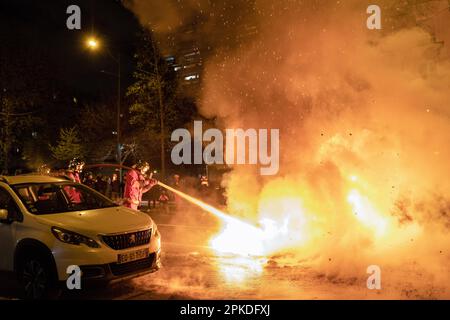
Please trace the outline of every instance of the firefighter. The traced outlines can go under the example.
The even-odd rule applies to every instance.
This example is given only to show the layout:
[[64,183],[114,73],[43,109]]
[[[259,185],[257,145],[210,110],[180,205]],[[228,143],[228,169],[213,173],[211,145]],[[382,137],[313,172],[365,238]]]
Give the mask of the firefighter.
[[151,173],[149,177],[146,177],[147,173],[150,169],[150,166],[147,162],[139,160],[136,164],[132,166],[133,169],[128,171],[125,177],[126,180],[124,192],[124,201],[123,205],[132,209],[137,210],[141,202],[143,193],[145,193],[158,183],[156,180],[151,178]]
[[165,213],[169,213],[169,198],[166,191],[164,190],[162,190],[160,195],[158,199],[159,202],[162,208],[162,209]]
[[81,183],[80,175],[82,171],[85,164],[86,163],[79,158],[73,158],[69,163],[68,170],[66,171],[66,175],[70,180],[74,182]]
[[111,186],[111,199],[115,201],[119,199],[120,187],[120,181],[119,181],[117,173],[115,173],[112,175]]
[[[81,183],[80,174],[82,172],[85,162],[78,158],[73,158],[69,163],[68,170],[66,170],[65,174],[67,178],[68,178],[73,182],[77,183]],[[77,204],[81,203],[82,200],[80,192],[75,188],[71,186],[65,186],[64,189],[69,197],[69,199],[73,204]]]
[[[184,191],[183,184],[179,174],[174,174],[173,177],[173,182],[172,184],[173,188],[174,188],[180,191]],[[173,193],[172,192],[171,196],[173,200],[175,205],[175,209],[177,210],[180,208],[182,204],[182,200],[177,194]]]
[[181,189],[180,176],[179,174],[174,174],[173,177],[173,187],[179,190]]

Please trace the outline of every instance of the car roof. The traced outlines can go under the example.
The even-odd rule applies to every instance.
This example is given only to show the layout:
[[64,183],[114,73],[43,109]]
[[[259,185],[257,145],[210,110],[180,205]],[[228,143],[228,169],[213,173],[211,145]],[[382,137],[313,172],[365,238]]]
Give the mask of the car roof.
[[0,181],[6,182],[7,183],[11,185],[21,184],[28,183],[48,183],[63,182],[67,182],[67,179],[62,178],[36,174],[22,174],[24,175],[8,176],[0,176]]

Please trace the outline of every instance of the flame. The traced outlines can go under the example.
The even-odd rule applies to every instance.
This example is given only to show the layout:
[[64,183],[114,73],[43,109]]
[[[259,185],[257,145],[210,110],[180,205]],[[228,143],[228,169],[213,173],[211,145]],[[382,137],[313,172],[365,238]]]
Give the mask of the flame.
[[[216,253],[219,259],[217,266],[227,282],[241,283],[251,275],[257,276],[261,274],[266,260],[262,258],[256,259],[252,256],[260,256],[264,254],[264,242],[273,237],[278,233],[278,228],[274,225],[274,221],[268,219],[262,220],[263,229],[251,225],[236,218],[232,217],[220,210],[200,200],[173,188],[159,181],[159,185],[171,191],[190,202],[221,219],[224,224],[224,228],[219,236],[211,240],[211,246]],[[230,253],[234,256],[223,256]]]
[[237,220],[227,220],[223,229],[219,235],[211,240],[210,245],[217,252],[234,253],[236,254],[261,256],[264,252],[264,248],[263,244],[266,235],[263,230]]
[[352,189],[349,193],[347,199],[351,205],[357,218],[361,223],[375,231],[376,236],[380,237],[386,234],[388,223],[387,219],[380,215],[376,210],[367,197],[362,196],[356,189]]
[[[257,9],[247,22],[256,25],[258,32],[238,46],[212,54],[205,67],[198,107],[201,115],[216,122],[220,128],[278,128],[282,130],[280,145],[280,171],[277,176],[263,177],[255,175],[251,167],[235,165],[223,179],[228,195],[227,211],[234,216],[251,218],[259,224],[255,226],[232,219],[221,211],[193,199],[188,199],[220,218],[223,223],[222,230],[211,239],[211,245],[217,253],[231,252],[251,260],[292,248],[293,254],[309,252],[321,271],[360,276],[364,264],[381,263],[384,268],[414,262],[430,272],[430,278],[449,284],[448,269],[450,181],[448,160],[450,156],[449,139],[450,64],[448,58],[448,45],[449,27],[440,4],[417,8],[426,19],[417,24],[417,14],[408,1],[402,6],[387,6],[384,12],[388,26],[384,32],[372,32],[365,28],[359,0],[346,1],[308,1],[287,3],[282,1],[258,1]],[[154,10],[142,10],[139,4],[134,10],[142,21],[149,21]],[[204,40],[215,40],[216,32],[210,33],[213,28],[206,28]],[[405,270],[400,267],[401,279],[406,279]]]
[[263,252],[263,242],[267,235],[263,230],[229,215],[218,209],[200,200],[173,188],[161,182],[158,182],[159,185],[173,192],[188,201],[196,205],[219,218],[225,223],[225,228],[222,232],[223,236],[215,238],[212,242],[212,246],[216,251],[221,252],[237,253],[242,254],[261,255]]
[[[263,256],[267,256],[275,252],[279,249],[289,246],[289,243],[299,243],[305,239],[304,218],[301,206],[301,202],[297,199],[289,197],[283,197],[279,198],[272,198],[261,202],[259,228],[245,224],[238,220],[228,220],[219,234],[211,240],[211,245],[217,253],[225,252],[243,255]],[[274,213],[280,216],[280,220],[273,217]],[[297,231],[292,232],[294,226]]]
[[[313,239],[319,234],[323,234],[323,226],[317,223],[325,213],[310,204],[306,206],[306,195],[296,194],[297,190],[293,189],[292,185],[280,183],[268,189],[260,195],[258,210],[259,222],[259,227],[252,226],[230,217],[224,220],[224,225],[219,234],[212,238],[210,245],[218,253],[231,253],[244,256],[266,257],[290,248],[305,248],[313,243]],[[355,221],[363,227],[368,229],[378,238],[386,236],[392,223],[390,219],[383,214],[364,193],[365,190],[362,185],[354,185],[358,182],[362,184],[360,177],[353,174],[348,177],[346,201],[349,205]],[[344,212],[337,213],[345,216]]]
[[[219,218],[223,225],[219,233],[212,237],[209,243],[216,255],[218,271],[222,274],[224,281],[238,285],[243,284],[248,280],[260,276],[264,271],[264,267],[271,256],[292,249],[306,251],[316,248],[323,239],[329,220],[324,220],[324,212],[320,211],[322,205],[313,205],[317,198],[311,196],[314,200],[308,199],[308,192],[302,193],[298,190],[307,189],[283,182],[274,183],[259,195],[258,212],[258,225],[253,225],[232,216],[200,200],[159,182],[160,185]],[[338,212],[344,218],[348,214],[353,222],[361,227],[369,230],[376,240],[384,240],[377,243],[378,249],[389,249],[389,244],[401,245],[407,242],[422,231],[416,223],[404,229],[393,228],[393,220],[384,214],[384,209],[379,208],[381,201],[375,201],[369,187],[360,176],[350,174],[345,185],[344,200],[347,204],[347,212]]]

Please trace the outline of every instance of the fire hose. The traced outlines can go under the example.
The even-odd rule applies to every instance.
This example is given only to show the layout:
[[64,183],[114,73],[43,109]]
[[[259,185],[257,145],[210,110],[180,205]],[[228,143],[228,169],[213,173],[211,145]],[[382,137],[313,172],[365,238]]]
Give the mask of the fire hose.
[[[185,193],[167,185],[162,182],[157,180],[157,184],[163,188],[174,193],[184,199],[198,206],[204,210],[209,212],[223,219],[231,218],[230,216],[224,213],[218,209],[210,205]],[[120,164],[101,163],[99,164],[93,164],[85,165],[84,168],[108,167],[120,168],[128,170],[133,170],[133,168]]]
[[[158,185],[167,190],[170,191],[184,199],[193,204],[210,213],[228,223],[238,224],[248,229],[245,230],[260,232],[262,231],[258,228],[245,222],[233,217],[226,213],[204,202],[185,193],[163,183],[157,180],[157,185]],[[124,165],[118,164],[92,164],[90,165],[85,165],[85,168],[104,167],[111,167],[122,168],[128,170],[133,170],[133,168]]]

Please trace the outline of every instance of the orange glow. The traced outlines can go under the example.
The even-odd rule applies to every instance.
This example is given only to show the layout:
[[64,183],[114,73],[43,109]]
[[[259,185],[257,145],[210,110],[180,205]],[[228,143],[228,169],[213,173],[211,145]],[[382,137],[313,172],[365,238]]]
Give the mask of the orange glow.
[[262,254],[262,242],[264,239],[264,234],[263,230],[230,216],[218,209],[202,201],[173,188],[161,182],[158,182],[159,185],[173,192],[184,199],[196,205],[219,218],[226,224],[222,234],[225,236],[219,237],[212,241],[212,245],[215,250],[221,252],[227,252],[258,255]]
[[94,50],[98,49],[99,45],[99,43],[97,39],[93,37],[91,37],[87,39],[86,44],[89,49]]
[[354,211],[355,215],[360,222],[366,226],[374,230],[376,236],[381,237],[386,233],[387,229],[388,223],[387,219],[383,217],[378,213],[370,202],[367,198],[362,196],[356,189],[353,189],[349,192],[347,200],[351,205]]

